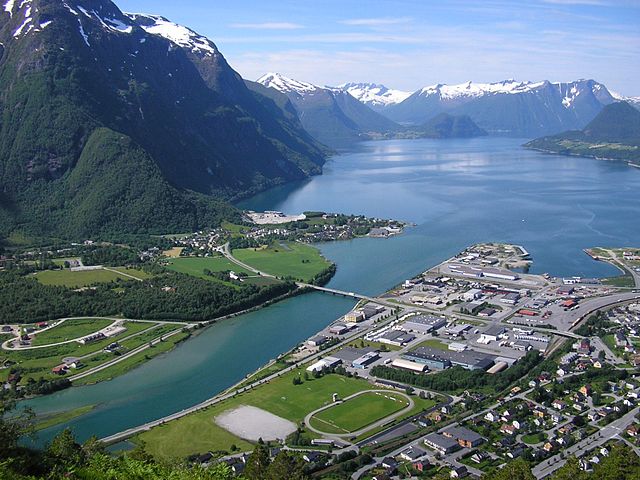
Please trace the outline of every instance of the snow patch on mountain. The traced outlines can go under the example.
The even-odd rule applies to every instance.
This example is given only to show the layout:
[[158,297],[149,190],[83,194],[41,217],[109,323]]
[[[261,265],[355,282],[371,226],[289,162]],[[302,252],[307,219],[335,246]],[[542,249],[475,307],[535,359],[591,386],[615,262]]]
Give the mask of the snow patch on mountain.
[[[26,7],[24,14],[25,18],[22,24],[14,31],[13,36],[15,38],[17,38],[24,34],[28,33],[34,28],[32,15],[32,11],[31,0],[23,0],[18,7],[18,10],[21,10]],[[14,5],[12,3],[10,11],[12,15]],[[4,5],[6,10],[9,4]]]
[[489,94],[516,94],[534,90],[544,85],[544,82],[533,83],[531,82],[519,82],[512,79],[494,83],[474,83],[470,81],[462,84],[453,85],[439,84],[426,87],[420,90],[419,94],[423,96],[437,95],[442,99],[448,100],[467,97],[468,98],[474,98]]
[[411,95],[412,92],[407,92],[398,90],[390,89],[381,84],[367,83],[347,83],[339,86],[338,88],[345,91],[363,103],[374,106],[385,106],[400,103]]
[[124,13],[127,17],[135,22],[148,33],[154,35],[162,37],[181,47],[188,48],[194,53],[201,53],[207,56],[217,55],[218,51],[214,43],[206,37],[198,34],[189,28],[174,23],[161,16],[144,14]]
[[267,87],[273,88],[283,93],[296,93],[301,95],[315,92],[324,88],[305,82],[292,79],[278,73],[267,73],[258,79],[257,82]]
[[4,5],[4,10],[10,14],[10,16],[13,16],[13,10],[15,2],[15,0],[7,0],[5,4]]
[[580,94],[580,92],[577,87],[576,85],[572,85],[571,89],[569,91],[565,96],[562,101],[563,106],[566,108],[570,108],[575,100]]

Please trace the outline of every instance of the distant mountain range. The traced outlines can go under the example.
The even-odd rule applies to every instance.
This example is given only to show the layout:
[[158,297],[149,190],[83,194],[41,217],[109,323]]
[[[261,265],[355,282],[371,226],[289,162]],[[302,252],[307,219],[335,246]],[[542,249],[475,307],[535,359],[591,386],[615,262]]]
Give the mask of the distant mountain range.
[[356,141],[367,138],[367,134],[375,132],[386,132],[395,131],[399,126],[394,122],[373,110],[353,97],[348,91],[340,88],[323,87],[292,79],[278,73],[268,73],[258,79],[257,83],[277,91],[287,96],[294,106],[305,129],[320,142],[335,148],[348,147]]
[[482,128],[491,134],[528,137],[544,135],[570,129],[582,128],[599,113],[603,107],[616,101],[605,86],[592,80],[584,80],[568,83],[553,83],[546,81],[535,83],[509,80],[491,84],[475,84],[471,82],[459,85],[437,85],[424,88],[414,93],[402,102],[388,106],[382,112],[398,123],[422,123],[442,112],[458,115],[468,115]]
[[557,135],[540,138],[525,144],[526,147],[547,152],[601,158],[625,160],[640,166],[640,111],[634,108],[627,102],[617,102],[606,106],[583,130],[565,132]]
[[327,150],[304,130],[291,104],[248,88],[209,39],[159,16],[124,14],[109,0],[26,0],[3,2],[0,19],[0,234],[17,226],[36,233],[68,235],[87,235],[111,231],[144,232],[189,231],[218,222],[224,216],[234,216],[234,210],[219,200],[244,195],[281,183],[319,173]]

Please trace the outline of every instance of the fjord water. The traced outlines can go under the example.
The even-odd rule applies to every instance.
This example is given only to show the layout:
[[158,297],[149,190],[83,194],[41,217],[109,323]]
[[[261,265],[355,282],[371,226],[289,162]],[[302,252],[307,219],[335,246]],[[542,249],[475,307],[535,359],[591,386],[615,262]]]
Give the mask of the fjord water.
[[[470,140],[426,140],[371,142],[361,144],[355,152],[338,155],[327,164],[323,175],[301,183],[279,187],[242,202],[240,207],[257,210],[277,209],[290,213],[314,210],[360,214],[399,219],[417,224],[403,235],[388,239],[362,239],[320,245],[323,254],[339,265],[330,287],[369,294],[380,293],[408,277],[442,261],[471,243],[489,241],[513,242],[524,245],[535,259],[532,271],[563,275],[604,276],[617,274],[613,267],[590,260],[581,249],[592,246],[622,246],[640,243],[640,170],[615,162],[543,154],[521,149],[522,139],[482,138]],[[189,342],[117,379],[92,386],[76,388],[22,403],[40,413],[69,410],[85,405],[99,405],[92,413],[40,433],[40,441],[46,441],[62,428],[70,425],[81,440],[93,435],[104,436],[186,408],[225,389],[279,353],[288,350],[351,308],[352,300],[317,293],[301,296],[211,327]]]

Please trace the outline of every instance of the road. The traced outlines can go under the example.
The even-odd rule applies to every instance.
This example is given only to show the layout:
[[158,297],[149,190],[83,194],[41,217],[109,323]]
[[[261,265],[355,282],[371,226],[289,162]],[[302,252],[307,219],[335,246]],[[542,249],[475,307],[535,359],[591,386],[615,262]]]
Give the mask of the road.
[[[172,325],[185,325],[185,323],[179,322],[164,321],[144,320],[139,320],[111,317],[70,317],[57,320],[47,327],[37,331],[31,335],[37,335],[53,328],[57,327],[66,321],[72,320],[89,319],[93,318],[98,319],[113,320],[112,324],[100,330],[112,327],[119,323],[130,322],[147,323],[151,323],[159,325],[163,325],[167,324]],[[91,334],[89,334],[69,340],[45,345],[17,347],[10,346],[10,343],[17,341],[20,337],[14,337],[4,342],[1,346],[2,350],[13,351],[22,351],[47,348],[72,343],[77,342]],[[122,340],[128,339],[128,337]]]
[[73,382],[104,370],[126,360],[131,357],[152,347],[164,340],[181,332],[184,327],[193,328],[194,324],[186,324],[178,329],[162,335],[149,342],[142,345],[112,360],[82,372],[76,375],[67,378],[72,382]]
[[[636,414],[640,411],[640,407],[636,407],[619,419],[612,422],[595,433],[572,446],[562,451],[565,457],[574,455],[579,456],[587,450],[591,450],[604,444],[611,439],[618,436],[623,432],[624,428],[632,422]],[[539,479],[546,478],[566,463],[566,459],[562,458],[560,453],[537,465],[533,470],[533,474]]]
[[[262,379],[256,381],[242,388],[234,388],[227,390],[225,393],[219,394],[196,405],[167,416],[121,432],[102,438],[101,441],[107,444],[117,443],[152,428],[206,408],[233,397],[237,394],[264,383],[266,383],[299,367],[297,363],[277,372],[276,372]],[[344,339],[338,344],[333,347],[336,348],[347,345],[355,339],[360,337],[375,329],[393,321],[395,317],[391,317],[386,321],[354,333],[354,334]],[[304,359],[304,362],[310,362],[326,355],[326,351],[320,351]],[[237,385],[244,382],[240,381]]]

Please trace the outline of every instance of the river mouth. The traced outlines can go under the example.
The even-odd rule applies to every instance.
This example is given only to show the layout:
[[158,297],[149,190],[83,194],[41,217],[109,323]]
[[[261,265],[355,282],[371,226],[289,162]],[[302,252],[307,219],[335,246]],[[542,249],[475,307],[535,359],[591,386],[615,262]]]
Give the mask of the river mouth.
[[[455,254],[472,243],[496,241],[523,245],[534,259],[530,272],[593,277],[616,275],[618,270],[607,264],[593,261],[581,250],[595,246],[629,247],[640,240],[640,197],[640,171],[620,162],[605,162],[591,159],[543,154],[521,148],[524,139],[488,138],[465,140],[399,140],[363,143],[354,151],[331,158],[323,175],[298,184],[281,186],[239,203],[242,208],[297,213],[313,210],[390,218],[416,223],[402,235],[386,239],[366,238],[318,245],[324,256],[338,265],[337,273],[328,286],[340,290],[376,295]],[[86,415],[38,433],[40,445],[69,425],[81,441],[94,434],[103,437],[187,408],[221,392],[281,353],[292,348],[352,308],[353,300],[320,293],[309,293],[215,325],[170,352],[114,380],[95,385],[75,388],[21,403],[40,413],[75,409],[87,405],[101,405]]]

